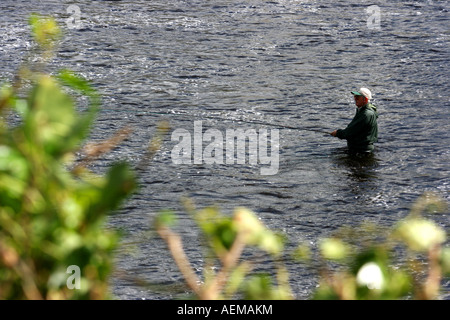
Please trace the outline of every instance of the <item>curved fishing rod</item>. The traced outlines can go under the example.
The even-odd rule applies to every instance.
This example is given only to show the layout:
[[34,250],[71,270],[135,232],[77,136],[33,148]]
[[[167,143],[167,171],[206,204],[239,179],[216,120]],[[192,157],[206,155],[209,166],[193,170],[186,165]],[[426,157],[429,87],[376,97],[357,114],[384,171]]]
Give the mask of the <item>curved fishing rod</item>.
[[[247,123],[252,124],[256,124],[274,127],[278,128],[296,130],[316,132],[325,134],[330,135],[330,132],[323,130],[319,129],[307,128],[296,127],[292,126],[282,125],[266,122],[255,120],[253,121],[241,119],[225,119],[220,117],[203,115],[202,117],[208,119],[224,121],[234,121]],[[190,114],[184,113],[168,113],[158,112],[146,111],[145,113],[149,114],[162,115],[180,115],[184,116]]]

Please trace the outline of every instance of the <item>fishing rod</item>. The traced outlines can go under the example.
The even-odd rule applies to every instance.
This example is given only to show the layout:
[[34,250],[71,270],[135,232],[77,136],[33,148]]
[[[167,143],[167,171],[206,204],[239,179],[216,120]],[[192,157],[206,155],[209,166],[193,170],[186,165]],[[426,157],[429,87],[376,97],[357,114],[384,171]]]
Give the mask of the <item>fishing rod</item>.
[[291,126],[275,124],[266,122],[258,121],[251,121],[240,119],[242,120],[235,120],[238,121],[253,124],[258,124],[260,125],[271,126],[286,129],[299,130],[316,132],[320,133],[331,134],[328,132],[323,130],[310,128],[304,128]]
[[[316,132],[325,134],[330,135],[330,132],[324,130],[318,129],[297,127],[285,125],[282,125],[266,122],[255,120],[249,121],[251,120],[239,119],[225,119],[220,117],[204,115],[201,117],[208,119],[224,121],[234,121],[247,123],[251,124],[255,124],[274,127],[285,129],[297,130],[306,131]],[[183,113],[169,113],[157,112],[148,111],[144,112],[147,114],[164,115],[187,115],[189,114]]]

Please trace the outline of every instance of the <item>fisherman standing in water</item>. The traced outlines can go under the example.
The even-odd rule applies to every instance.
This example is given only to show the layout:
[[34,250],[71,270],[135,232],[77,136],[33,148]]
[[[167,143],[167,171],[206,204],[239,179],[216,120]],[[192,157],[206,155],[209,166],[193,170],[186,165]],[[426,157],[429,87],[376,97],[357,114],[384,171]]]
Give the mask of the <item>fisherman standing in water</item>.
[[366,154],[371,153],[374,149],[373,143],[377,141],[378,133],[378,128],[377,121],[378,115],[376,107],[370,103],[372,95],[369,89],[361,87],[359,91],[352,91],[357,109],[355,116],[345,129],[340,129],[330,132],[332,136],[347,140],[348,149],[350,153],[357,153]]

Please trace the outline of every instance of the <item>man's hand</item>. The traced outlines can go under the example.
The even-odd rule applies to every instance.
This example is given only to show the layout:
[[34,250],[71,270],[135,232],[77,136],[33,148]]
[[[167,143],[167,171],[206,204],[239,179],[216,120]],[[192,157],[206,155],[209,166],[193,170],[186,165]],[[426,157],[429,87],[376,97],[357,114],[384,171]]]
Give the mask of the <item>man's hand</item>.
[[334,131],[329,134],[333,136],[336,137],[337,133],[337,130],[334,130]]

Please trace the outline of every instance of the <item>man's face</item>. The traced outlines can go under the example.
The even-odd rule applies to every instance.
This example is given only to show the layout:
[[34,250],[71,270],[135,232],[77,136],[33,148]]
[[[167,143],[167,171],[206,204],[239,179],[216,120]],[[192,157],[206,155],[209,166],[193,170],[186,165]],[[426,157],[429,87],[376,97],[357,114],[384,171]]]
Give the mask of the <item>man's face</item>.
[[363,96],[359,95],[354,95],[355,103],[357,107],[360,107],[364,106],[367,102],[366,103],[367,98]]

